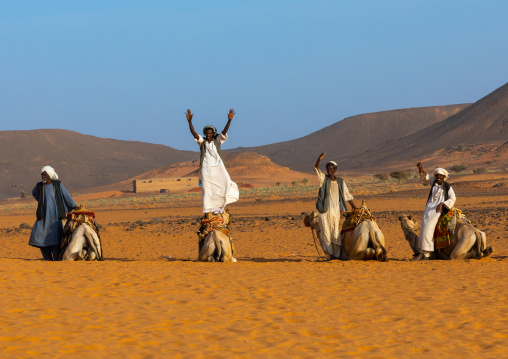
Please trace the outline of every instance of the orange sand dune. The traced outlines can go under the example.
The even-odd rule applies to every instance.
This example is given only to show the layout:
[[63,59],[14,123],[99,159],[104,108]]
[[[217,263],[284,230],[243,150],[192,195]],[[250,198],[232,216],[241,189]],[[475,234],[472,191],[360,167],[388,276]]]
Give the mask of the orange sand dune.
[[458,194],[460,205],[479,227],[487,230],[488,242],[496,248],[492,257],[480,260],[408,262],[411,252],[403,236],[396,216],[407,212],[419,218],[426,198],[392,195],[365,197],[386,237],[389,263],[325,261],[316,252],[310,230],[302,225],[301,212],[313,210],[314,199],[243,200],[230,206],[233,216],[232,230],[239,263],[196,263],[197,250],[196,221],[200,213],[200,201],[139,206],[135,209],[94,208],[101,231],[106,260],[102,262],[43,262],[38,249],[27,246],[30,231],[18,229],[20,223],[34,223],[34,208],[18,209],[0,205],[0,305],[0,349],[4,358],[105,357],[151,358],[295,357],[300,358],[354,357],[385,358],[427,357],[494,358],[508,357],[508,252],[506,218],[508,194],[469,198],[466,192]]

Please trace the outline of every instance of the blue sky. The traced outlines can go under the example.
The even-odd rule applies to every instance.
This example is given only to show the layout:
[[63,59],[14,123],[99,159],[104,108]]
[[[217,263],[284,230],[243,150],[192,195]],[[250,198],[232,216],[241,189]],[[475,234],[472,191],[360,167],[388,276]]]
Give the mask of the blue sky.
[[508,1],[439,1],[428,0],[374,1],[297,1],[168,1],[46,1],[0,0],[0,130],[26,130],[42,128],[61,128],[101,137],[157,143],[180,149],[197,150],[183,114],[188,107],[193,111],[196,130],[213,123],[219,130],[224,126],[228,109],[232,107],[237,111],[224,148],[262,145],[302,137],[349,116],[392,109],[474,102],[508,81]]

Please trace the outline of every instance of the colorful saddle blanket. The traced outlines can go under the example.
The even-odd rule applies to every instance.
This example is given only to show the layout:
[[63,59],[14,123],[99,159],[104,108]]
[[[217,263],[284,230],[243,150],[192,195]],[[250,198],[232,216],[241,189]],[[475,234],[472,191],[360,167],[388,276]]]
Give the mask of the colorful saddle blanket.
[[434,236],[435,248],[439,249],[446,247],[450,245],[450,236],[454,233],[457,222],[470,224],[473,225],[473,223],[463,214],[461,210],[456,208],[452,208],[451,210],[441,215],[435,229]]

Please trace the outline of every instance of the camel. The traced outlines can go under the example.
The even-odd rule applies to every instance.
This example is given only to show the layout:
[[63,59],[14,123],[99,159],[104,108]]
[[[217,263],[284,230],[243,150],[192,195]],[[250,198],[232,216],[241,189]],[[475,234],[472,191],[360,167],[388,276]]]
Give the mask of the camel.
[[[375,259],[383,261],[387,260],[385,245],[384,236],[375,221],[371,220],[365,219],[352,230],[348,231],[343,234],[341,247],[339,250],[337,244],[333,244],[334,251],[341,260],[368,260]],[[305,216],[304,222],[306,226],[311,227],[315,230],[319,239],[320,228],[317,211],[313,211]]]
[[[233,251],[229,237],[219,229],[212,229],[206,236],[204,240],[198,256],[198,261],[211,262],[234,262],[238,261],[233,257]],[[227,224],[230,220],[230,213],[225,209],[222,215],[223,224]]]
[[70,241],[62,256],[62,260],[74,261],[79,260],[93,261],[94,260],[102,260],[102,248],[100,239],[97,234],[88,223],[81,223],[73,232]]
[[[466,259],[475,258],[480,259],[489,256],[493,251],[493,247],[486,247],[486,234],[468,223],[457,220],[455,230],[450,235],[450,245],[444,248],[439,249],[433,252],[430,258],[435,259],[451,260],[456,259]],[[420,254],[417,247],[419,236],[415,233],[417,230],[417,226],[411,216],[399,216],[399,220],[406,239],[413,251],[414,255]]]
[[364,220],[352,231],[345,232],[343,236],[343,241],[342,246],[343,250],[342,257],[347,260],[365,260],[376,259],[382,261],[387,261],[384,236],[375,221],[369,220]]

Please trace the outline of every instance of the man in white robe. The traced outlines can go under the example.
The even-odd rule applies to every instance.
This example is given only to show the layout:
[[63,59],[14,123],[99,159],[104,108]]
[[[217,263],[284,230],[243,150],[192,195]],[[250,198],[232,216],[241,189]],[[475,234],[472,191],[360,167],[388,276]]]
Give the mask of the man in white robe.
[[203,130],[205,138],[195,132],[192,122],[193,113],[188,109],[186,115],[191,133],[200,147],[201,153],[200,159],[201,177],[203,200],[203,213],[219,214],[223,212],[226,205],[235,202],[239,199],[239,193],[238,186],[231,179],[225,167],[222,155],[221,146],[228,138],[227,133],[235,112],[231,108],[228,114],[228,121],[223,131],[219,135],[214,126],[206,126]]
[[[315,171],[318,176],[320,183],[320,189],[316,206],[319,213],[318,218],[320,229],[319,238],[322,249],[328,257],[328,259],[340,258],[341,252],[342,238],[340,232],[340,223],[341,211],[346,211],[345,202],[349,202],[351,206],[355,209],[357,208],[353,201],[353,197],[350,193],[343,179],[335,176],[337,169],[337,164],[333,161],[329,161],[326,165],[327,175],[321,172],[319,165],[325,154],[323,152],[319,157],[315,165]],[[341,188],[338,187],[340,182]]]
[[432,178],[423,170],[422,161],[417,164],[421,178],[425,184],[430,184],[431,189],[421,223],[421,228],[418,243],[419,254],[414,256],[411,260],[427,260],[434,249],[434,235],[435,229],[441,215],[451,209],[456,201],[456,197],[452,187],[446,181],[449,175],[445,169],[441,168],[435,168]]

